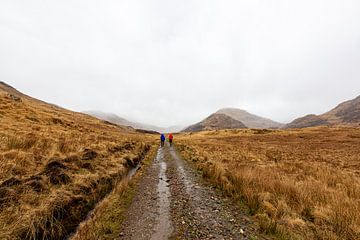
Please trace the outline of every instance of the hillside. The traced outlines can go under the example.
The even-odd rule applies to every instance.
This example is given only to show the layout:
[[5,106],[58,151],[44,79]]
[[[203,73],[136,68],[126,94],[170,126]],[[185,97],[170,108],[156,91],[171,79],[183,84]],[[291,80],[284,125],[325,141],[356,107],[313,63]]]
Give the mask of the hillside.
[[7,84],[4,82],[0,81],[0,92],[1,90],[2,94],[7,93],[9,97],[27,97],[27,96],[21,93],[11,86]]
[[326,113],[321,116],[322,118],[327,120],[329,123],[334,124],[359,124],[360,122],[360,96],[358,96],[358,97],[352,100],[347,101],[340,104],[336,107],[330,111]]
[[276,122],[270,119],[264,118],[250,113],[244,110],[239,109],[235,108],[224,108],[219,110],[215,113],[224,114],[228,116],[245,124],[247,128],[262,129],[275,129],[280,128],[284,126],[284,124]]
[[238,128],[246,128],[246,127],[243,123],[232,118],[224,114],[213,114],[208,117],[202,121],[193,125],[190,126],[183,130],[183,132],[195,132],[209,130],[231,129]]
[[316,126],[323,125],[356,125],[360,124],[360,95],[356,98],[342,103],[330,111],[320,115],[308,115],[304,117],[296,119],[292,122],[286,125],[287,128],[300,128]]
[[329,123],[328,121],[324,119],[320,116],[314,114],[310,114],[303,117],[296,119],[292,122],[286,125],[286,128],[299,128],[312,127],[324,125],[328,125]]
[[95,204],[114,188],[116,182],[121,179],[142,159],[148,154],[152,140],[145,135],[140,136],[134,130],[124,127],[113,125],[81,113],[72,112],[30,97],[19,92],[10,86],[0,82],[0,219],[0,239],[62,239],[76,228],[77,224],[84,219]]

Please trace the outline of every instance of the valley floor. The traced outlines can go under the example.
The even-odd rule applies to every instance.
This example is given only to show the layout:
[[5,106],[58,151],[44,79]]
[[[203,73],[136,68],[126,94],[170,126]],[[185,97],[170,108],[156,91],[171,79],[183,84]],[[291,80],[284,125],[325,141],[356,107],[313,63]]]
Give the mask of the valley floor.
[[262,231],[279,239],[327,239],[331,240],[360,239],[360,147],[360,128],[346,126],[341,127],[321,127],[289,130],[241,129],[204,132],[176,135],[177,148],[182,157],[202,172],[203,176],[221,189],[237,202],[246,205],[250,214],[256,219]]
[[105,214],[108,223],[104,224],[95,217],[93,222],[98,224],[100,231],[92,230],[97,234],[96,238],[77,238],[73,240],[96,239],[298,239],[327,239],[331,240],[350,239],[359,239],[360,233],[360,189],[359,160],[360,128],[313,128],[301,130],[261,130],[255,129],[214,131],[176,135],[176,147],[166,146],[157,150],[153,148],[152,157],[147,160],[126,189],[119,194],[116,192],[111,195],[120,200],[109,204],[107,209],[99,207],[99,211],[110,213],[119,209],[124,209],[117,217],[112,214]]

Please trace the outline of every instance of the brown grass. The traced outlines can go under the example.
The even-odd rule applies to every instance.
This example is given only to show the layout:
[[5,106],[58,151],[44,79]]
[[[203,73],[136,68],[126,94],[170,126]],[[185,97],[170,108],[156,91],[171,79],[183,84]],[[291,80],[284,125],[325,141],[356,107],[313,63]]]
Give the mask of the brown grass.
[[205,177],[209,178],[227,193],[248,206],[250,212],[259,223],[263,230],[280,238],[291,239],[360,239],[360,128],[341,127],[337,128],[328,128],[324,127],[299,130],[232,130],[205,132],[194,134],[184,134],[177,136],[178,148],[186,159],[194,163],[203,173]]
[[135,196],[139,182],[143,174],[145,174],[150,164],[155,157],[157,149],[154,147],[145,159],[143,160],[141,169],[138,170],[136,174],[132,179],[126,178],[120,181],[113,190],[103,201],[98,204],[87,220],[81,223],[74,236],[71,237],[71,240],[81,240],[104,239],[117,239],[121,233],[121,225],[125,218],[125,212],[132,202],[134,196]]
[[0,90],[0,239],[37,239],[48,238],[55,239],[62,238],[71,232],[93,207],[113,189],[117,181],[125,176],[128,170],[147,155],[152,139],[149,135],[139,134],[128,128],[111,125],[86,115],[65,110],[30,98],[15,92],[10,93]]

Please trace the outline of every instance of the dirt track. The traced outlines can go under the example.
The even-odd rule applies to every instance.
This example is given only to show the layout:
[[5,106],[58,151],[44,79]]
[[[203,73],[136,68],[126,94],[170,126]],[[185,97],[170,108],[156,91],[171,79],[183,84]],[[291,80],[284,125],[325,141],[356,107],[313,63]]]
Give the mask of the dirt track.
[[199,174],[191,168],[178,155],[174,149],[167,145],[163,148],[159,148],[157,155],[155,159],[140,183],[137,194],[126,214],[126,219],[122,225],[122,231],[119,239],[214,239],[264,239],[256,233],[256,228],[251,222],[229,199],[225,198],[216,190],[204,182]]

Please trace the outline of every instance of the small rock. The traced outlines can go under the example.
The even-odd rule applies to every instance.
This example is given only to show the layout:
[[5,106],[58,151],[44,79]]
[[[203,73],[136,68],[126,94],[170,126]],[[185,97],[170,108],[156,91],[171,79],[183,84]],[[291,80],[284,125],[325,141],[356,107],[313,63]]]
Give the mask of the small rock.
[[243,234],[244,234],[244,230],[242,229],[240,229],[240,233]]

